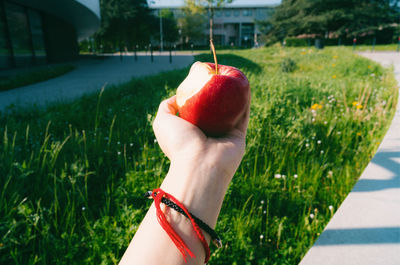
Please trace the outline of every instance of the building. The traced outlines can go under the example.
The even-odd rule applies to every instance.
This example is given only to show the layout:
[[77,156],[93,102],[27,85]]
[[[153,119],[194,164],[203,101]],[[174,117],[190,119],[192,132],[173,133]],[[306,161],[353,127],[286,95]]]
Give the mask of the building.
[[64,61],[77,57],[79,52],[78,47],[78,40],[87,37],[96,31],[100,25],[100,13],[99,0],[0,0],[0,68],[9,68]]
[[[220,45],[242,46],[251,47],[259,44],[260,29],[257,26],[256,20],[266,20],[271,14],[274,7],[280,4],[281,0],[236,0],[231,3],[226,5],[222,8],[216,9],[214,13],[214,40],[215,44]],[[150,8],[155,9],[157,14],[159,9],[171,9],[176,16],[180,16],[180,9],[184,4],[183,0],[156,0],[148,1]],[[205,36],[208,36],[208,29],[209,25],[205,25],[204,32]],[[205,45],[209,42],[206,37],[203,43],[197,43],[195,44]]]

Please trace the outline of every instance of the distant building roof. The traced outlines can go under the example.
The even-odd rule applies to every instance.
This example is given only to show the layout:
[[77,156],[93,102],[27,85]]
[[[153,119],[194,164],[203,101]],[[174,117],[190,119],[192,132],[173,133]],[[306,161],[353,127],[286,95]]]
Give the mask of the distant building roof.
[[[226,7],[237,8],[247,8],[268,7],[273,7],[279,5],[281,2],[281,0],[235,0],[231,3],[226,5]],[[179,8],[184,6],[184,0],[147,0],[148,4],[150,8],[158,9],[161,8]]]

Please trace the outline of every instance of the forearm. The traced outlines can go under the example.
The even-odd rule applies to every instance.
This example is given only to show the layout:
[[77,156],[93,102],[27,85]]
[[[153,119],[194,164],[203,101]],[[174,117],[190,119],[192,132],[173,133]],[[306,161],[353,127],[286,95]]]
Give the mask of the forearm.
[[[167,264],[204,264],[205,252],[201,243],[197,237],[190,222],[186,217],[167,207],[162,207],[168,220],[173,228],[196,256],[196,259],[188,258],[188,263],[185,263],[181,254],[157,220],[154,204],[152,204],[123,257],[120,264],[141,264],[146,265],[158,263]],[[160,188],[177,198],[187,209],[214,229],[231,176],[221,176],[222,172],[215,167],[211,166],[206,166],[203,162],[202,166],[186,165],[181,163],[172,165]],[[209,235],[203,231],[203,233],[209,244],[210,240]]]

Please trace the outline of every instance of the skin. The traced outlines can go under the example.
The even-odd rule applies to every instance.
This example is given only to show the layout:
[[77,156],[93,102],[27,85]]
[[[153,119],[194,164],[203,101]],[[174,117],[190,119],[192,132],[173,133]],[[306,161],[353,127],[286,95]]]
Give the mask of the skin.
[[[246,134],[249,118],[249,104],[246,111],[240,119],[237,125],[223,138],[209,138],[196,126],[176,116],[177,111],[176,97],[174,96],[161,103],[153,125],[153,129],[161,149],[170,160],[171,164],[168,172],[161,186],[164,191],[176,197],[191,212],[213,228],[215,227],[225,194],[232,179],[244,155]],[[196,236],[189,219],[161,204],[163,210],[173,228],[196,256],[196,258],[187,257],[188,262],[186,264],[181,254],[169,237],[157,221],[155,208],[153,203],[135,234],[120,263],[121,265],[132,264],[138,265],[161,264],[169,265],[192,264],[204,264],[205,252],[201,243]],[[210,244],[210,236],[203,231],[206,240]]]

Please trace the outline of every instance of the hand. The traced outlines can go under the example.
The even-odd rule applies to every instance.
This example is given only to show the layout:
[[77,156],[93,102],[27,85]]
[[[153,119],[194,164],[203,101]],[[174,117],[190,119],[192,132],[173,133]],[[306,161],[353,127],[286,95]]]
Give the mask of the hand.
[[153,126],[154,131],[159,144],[162,150],[171,161],[171,166],[175,166],[191,168],[212,169],[220,173],[220,177],[225,184],[229,184],[241,161],[245,150],[245,140],[249,117],[249,112],[250,104],[236,126],[224,138],[214,138],[208,137],[196,126],[176,116],[178,109],[176,102],[176,95],[161,103],[156,117]]
[[[227,188],[243,156],[245,148],[245,139],[249,116],[249,105],[236,127],[223,138],[209,138],[196,126],[176,116],[178,110],[174,96],[161,103],[153,125],[155,134],[161,148],[171,161],[170,169],[161,186],[163,190],[177,198],[187,209],[211,227],[215,227]],[[124,255],[120,264],[150,264],[156,260],[160,260],[164,264],[184,265],[204,264],[205,252],[202,245],[198,239],[189,220],[182,215],[166,207],[164,209],[169,222],[174,229],[197,257],[185,263],[180,253],[164,230],[158,225],[154,203],[146,215]],[[210,241],[210,236],[203,231],[206,240]]]

